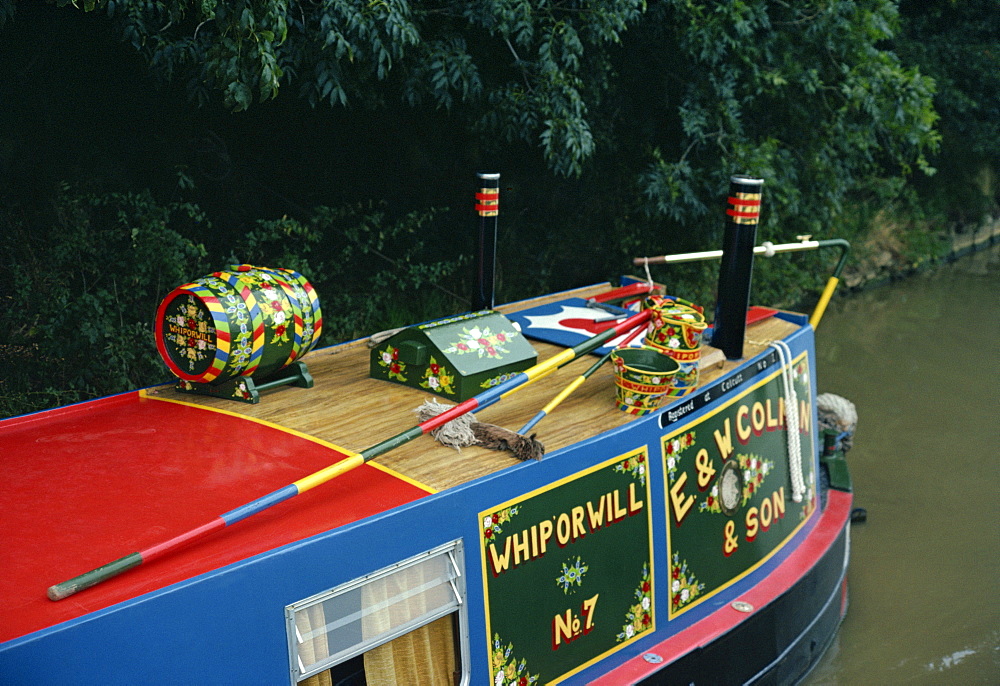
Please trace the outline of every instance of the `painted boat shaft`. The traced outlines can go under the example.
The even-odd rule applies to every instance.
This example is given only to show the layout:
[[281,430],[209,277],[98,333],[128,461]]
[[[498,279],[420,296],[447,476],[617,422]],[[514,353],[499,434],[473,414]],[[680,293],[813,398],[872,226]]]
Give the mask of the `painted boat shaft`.
[[[518,430],[518,434],[524,434],[536,425],[539,421],[550,413],[602,366],[611,356],[611,352],[608,352],[582,374],[575,379],[557,395],[527,423]],[[628,346],[631,341],[644,331],[638,327],[618,347]]]
[[606,342],[645,324],[651,315],[650,311],[644,310],[621,323],[520,373],[511,379],[468,400],[412,428],[284,487],[217,517],[204,525],[137,553],[133,553],[68,580],[49,587],[46,595],[53,601],[60,600],[114,577],[143,563],[177,549],[214,531],[224,528],[311,489],[419,437],[468,412],[488,406],[527,382],[549,373],[573,360],[598,348]]

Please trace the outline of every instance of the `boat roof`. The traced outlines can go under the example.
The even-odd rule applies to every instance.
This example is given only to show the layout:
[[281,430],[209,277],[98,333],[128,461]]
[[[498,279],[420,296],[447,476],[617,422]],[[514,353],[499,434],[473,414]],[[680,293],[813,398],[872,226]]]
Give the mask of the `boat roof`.
[[[6,481],[0,491],[0,570],[0,600],[7,616],[0,626],[0,643],[79,617],[328,530],[370,517],[435,492],[451,488],[517,464],[512,454],[472,447],[456,451],[426,437],[406,444],[315,489],[143,567],[143,573],[123,574],[85,592],[58,602],[47,600],[47,587],[206,523],[230,510],[418,424],[415,411],[429,396],[422,391],[369,378],[369,349],[366,339],[311,352],[305,359],[315,384],[309,389],[286,386],[264,391],[258,405],[180,393],[170,384],[0,422],[0,452]],[[548,453],[632,421],[634,417],[613,409],[614,380],[607,364],[534,429]],[[477,413],[478,420],[516,430],[594,361],[591,357],[529,385],[512,398]],[[773,316],[748,327],[744,354],[747,359],[802,327],[794,321]],[[739,364],[706,347],[703,355],[701,384],[711,382]],[[565,293],[496,308],[507,313],[568,297]],[[555,345],[533,341],[541,361],[562,349]],[[612,288],[603,284],[568,293],[584,299]]]

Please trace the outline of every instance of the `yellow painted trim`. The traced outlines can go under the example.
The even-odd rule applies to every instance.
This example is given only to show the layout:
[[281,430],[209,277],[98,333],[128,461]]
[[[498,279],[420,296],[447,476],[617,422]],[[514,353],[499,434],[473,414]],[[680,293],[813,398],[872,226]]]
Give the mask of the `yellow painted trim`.
[[[340,453],[349,459],[360,456],[359,454],[335,444],[299,431],[262,419],[252,417],[225,409],[205,406],[197,403],[171,398],[166,398],[148,394],[147,389],[140,389],[139,394],[140,398],[178,404],[227,415],[259,424],[312,442]],[[381,464],[374,462],[367,462],[368,465],[418,488],[430,494],[438,493],[438,489],[431,487]],[[336,466],[339,462],[331,466]]]
[[566,349],[557,354],[545,361],[538,364],[531,368],[527,369],[524,373],[531,379],[539,378],[543,375],[549,373],[565,362],[571,361],[574,357],[574,353],[572,349]]
[[396,478],[406,482],[430,494],[438,493],[440,489],[437,489],[405,475],[391,468],[373,461],[368,461],[368,465]]

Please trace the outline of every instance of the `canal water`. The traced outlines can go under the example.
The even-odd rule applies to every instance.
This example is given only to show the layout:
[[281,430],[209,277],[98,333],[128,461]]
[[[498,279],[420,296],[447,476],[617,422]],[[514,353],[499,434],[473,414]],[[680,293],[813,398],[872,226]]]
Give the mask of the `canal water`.
[[849,572],[850,602],[848,614],[831,649],[806,681],[809,686],[887,684],[946,685],[1000,684],[1000,254],[996,246],[933,271],[840,300],[832,305],[817,330],[818,390],[842,395],[855,403],[860,420],[849,455],[856,505],[867,510],[867,523],[853,525]]

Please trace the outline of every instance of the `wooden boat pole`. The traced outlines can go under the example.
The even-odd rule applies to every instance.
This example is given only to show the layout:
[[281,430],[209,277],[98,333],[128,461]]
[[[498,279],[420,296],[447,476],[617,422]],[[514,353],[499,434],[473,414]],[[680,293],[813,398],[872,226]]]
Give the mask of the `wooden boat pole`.
[[[603,365],[611,357],[611,351],[602,357],[582,374],[575,379],[555,397],[527,423],[519,429],[516,433],[524,434],[532,428],[543,418],[549,414]],[[626,347],[635,337],[644,332],[645,328],[638,328],[617,347]]]
[[49,587],[46,594],[52,601],[58,601],[116,576],[128,570],[162,556],[322,484],[426,433],[468,412],[486,407],[498,401],[516,388],[598,348],[606,342],[646,323],[652,311],[644,310],[613,327],[585,341],[519,373],[507,381],[483,392],[412,428],[262,497],[221,515],[200,526],[141,551],[132,553],[81,575]]

